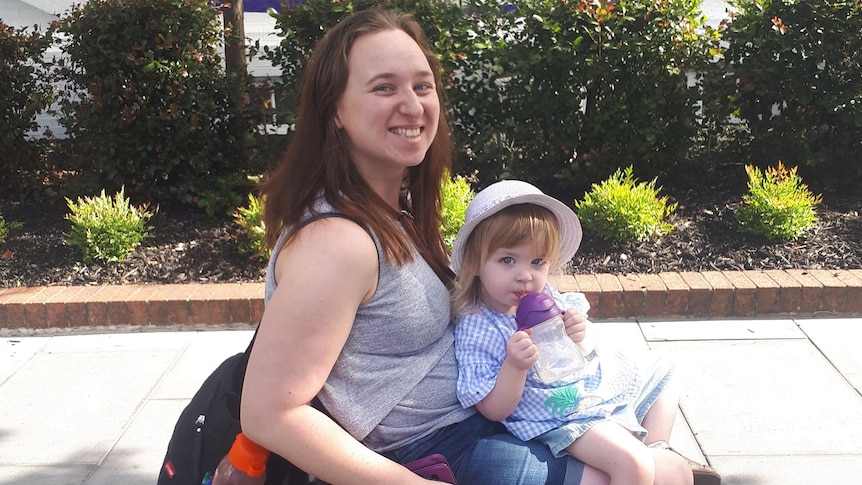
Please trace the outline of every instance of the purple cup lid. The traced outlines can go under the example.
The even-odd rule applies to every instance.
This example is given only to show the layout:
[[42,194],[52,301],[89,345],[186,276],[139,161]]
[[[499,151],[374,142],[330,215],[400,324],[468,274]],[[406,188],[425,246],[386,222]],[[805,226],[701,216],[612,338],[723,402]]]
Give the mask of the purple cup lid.
[[521,298],[516,311],[516,321],[518,325],[518,330],[525,330],[561,314],[553,299],[543,293],[530,293]]

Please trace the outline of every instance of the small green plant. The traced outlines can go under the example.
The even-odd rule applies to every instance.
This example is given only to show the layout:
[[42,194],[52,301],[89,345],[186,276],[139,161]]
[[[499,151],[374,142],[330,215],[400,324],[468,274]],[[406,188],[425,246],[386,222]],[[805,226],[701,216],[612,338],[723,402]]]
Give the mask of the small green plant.
[[6,243],[6,239],[10,231],[19,228],[23,226],[20,222],[14,221],[7,221],[0,213],[0,245],[4,244]]
[[762,236],[772,240],[795,239],[817,222],[816,207],[822,200],[821,196],[812,194],[797,174],[797,167],[788,170],[780,161],[776,167],[770,167],[763,171],[754,166],[745,165],[745,169],[748,176],[748,193],[743,196],[741,205],[735,209],[734,214],[740,225],[741,231]]
[[462,176],[451,177],[446,175],[443,180],[441,188],[441,197],[443,225],[441,227],[441,231],[443,238],[448,250],[451,251],[453,243],[458,231],[465,222],[465,216],[467,207],[475,195],[467,178]]
[[664,220],[678,208],[676,203],[668,203],[667,196],[659,197],[658,193],[662,187],[656,187],[656,178],[649,182],[638,182],[633,175],[633,168],[630,166],[623,171],[619,169],[606,180],[598,184],[592,184],[591,190],[585,194],[584,200],[574,202],[579,217],[584,226],[604,238],[626,243],[646,240],[650,237],[663,235],[671,231],[675,227]]
[[256,254],[262,259],[268,258],[270,251],[264,249],[264,245],[265,225],[263,219],[263,201],[253,194],[248,194],[248,205],[245,207],[239,207],[233,214],[234,220],[240,227],[245,237],[245,241],[240,245],[240,251],[244,254]]
[[204,211],[207,215],[212,216],[222,213],[228,216],[233,214],[242,201],[242,197],[237,193],[239,189],[248,178],[237,174],[223,176],[217,176],[207,181],[206,188],[201,190],[197,195],[187,195],[181,199],[185,202],[195,204]]
[[153,214],[146,206],[134,207],[125,196],[123,188],[112,197],[106,195],[103,189],[99,197],[79,197],[76,203],[66,197],[67,204],[71,212],[65,218],[71,222],[71,230],[66,236],[68,244],[83,250],[84,262],[88,263],[98,259],[110,264],[124,261],[149,233],[147,223]]

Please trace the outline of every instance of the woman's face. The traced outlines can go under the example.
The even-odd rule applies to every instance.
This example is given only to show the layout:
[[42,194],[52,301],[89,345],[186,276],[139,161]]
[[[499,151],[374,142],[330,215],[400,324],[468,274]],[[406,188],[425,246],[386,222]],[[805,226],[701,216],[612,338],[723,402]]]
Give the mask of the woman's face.
[[421,163],[437,132],[440,109],[433,73],[419,46],[402,30],[388,30],[362,36],[354,41],[348,60],[349,75],[345,89],[337,104],[336,125],[345,132],[352,161],[364,177],[386,175],[400,178],[406,168]]

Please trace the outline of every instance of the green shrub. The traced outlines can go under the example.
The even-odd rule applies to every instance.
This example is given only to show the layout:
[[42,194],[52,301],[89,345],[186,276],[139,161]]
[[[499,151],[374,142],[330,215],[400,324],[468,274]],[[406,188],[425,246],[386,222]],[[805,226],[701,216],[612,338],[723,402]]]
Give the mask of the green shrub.
[[[512,177],[527,180],[554,191],[588,188],[584,181],[605,176],[618,167],[617,160],[639,160],[645,171],[670,166],[688,151],[698,125],[696,111],[700,94],[685,73],[693,71],[707,55],[707,34],[695,0],[611,2],[563,2],[548,0],[527,0],[518,2],[423,0],[362,0],[350,1],[308,0],[273,14],[282,39],[278,47],[265,50],[269,59],[283,70],[279,90],[289,102],[278,104],[292,112],[298,83],[313,43],[348,12],[379,5],[409,11],[419,20],[442,64],[446,90],[459,143],[454,171],[461,173],[480,172],[485,185],[502,178]],[[288,124],[292,122],[291,113],[280,114]]]
[[780,161],[776,168],[769,167],[764,172],[754,166],[746,165],[745,169],[748,176],[748,193],[743,196],[742,204],[735,209],[734,214],[743,232],[764,236],[772,240],[780,240],[795,239],[817,222],[815,207],[821,203],[821,196],[812,194],[797,174],[797,167],[787,170]]
[[39,144],[26,138],[37,128],[36,115],[49,106],[54,94],[52,85],[47,79],[47,70],[43,57],[45,50],[50,44],[50,37],[36,32],[31,33],[8,26],[0,20],[0,146],[3,152],[0,156],[0,193],[8,194],[32,184],[32,179],[26,175],[27,171],[35,166],[39,159],[40,151]]
[[604,238],[626,243],[646,240],[650,237],[665,234],[673,230],[673,226],[664,220],[677,209],[677,203],[668,204],[667,196],[657,197],[661,188],[655,186],[656,179],[646,182],[638,182],[633,176],[633,169],[630,165],[624,171],[619,169],[606,180],[598,184],[593,184],[591,190],[585,194],[583,201],[576,201],[575,205],[578,215],[584,227]]
[[657,2],[651,0],[568,2],[528,0],[501,14],[500,31],[510,33],[495,46],[493,70],[497,75],[501,98],[488,114],[495,123],[484,123],[486,136],[495,132],[513,147],[504,164],[512,177],[533,181],[538,185],[566,190],[584,190],[588,181],[603,178],[620,167],[619,160],[638,160],[638,171],[660,173],[686,154],[698,127],[697,104],[700,97],[697,87],[686,78],[707,55],[707,31],[696,0],[672,0]]
[[442,183],[442,195],[441,199],[443,224],[441,228],[441,232],[445,243],[450,252],[458,231],[465,222],[466,209],[476,194],[472,189],[469,180],[463,176],[457,176],[455,177],[445,177]]
[[7,221],[0,213],[0,245],[4,244],[6,243],[6,239],[10,231],[19,228],[23,226],[20,222],[14,221]]
[[214,216],[218,214],[232,215],[243,199],[240,193],[246,185],[246,181],[248,177],[242,174],[225,174],[219,176],[213,177],[209,182],[208,186],[197,189],[198,195],[191,197],[191,202],[195,204],[210,216]]
[[779,159],[791,166],[820,164],[824,169],[833,171],[839,179],[862,175],[862,113],[862,10],[859,0],[811,1],[778,0],[733,0],[736,12],[722,36],[723,57],[715,73],[725,79],[724,88],[715,92],[716,99],[730,106],[750,130],[749,150],[752,158],[773,166]]
[[105,188],[111,191],[124,187],[135,198],[154,202],[174,200],[193,205],[201,203],[206,212],[230,214],[242,198],[229,198],[246,169],[246,153],[242,145],[250,133],[250,126],[235,102],[237,86],[246,80],[228,77],[221,66],[220,46],[224,40],[219,10],[206,0],[90,0],[75,7],[57,23],[63,56],[60,73],[67,82],[61,101],[61,120],[70,135],[84,178],[92,183],[90,190]]
[[101,260],[107,263],[117,263],[125,260],[149,233],[147,223],[154,213],[148,211],[146,206],[138,207],[131,206],[122,189],[112,197],[106,196],[103,189],[100,196],[79,198],[76,203],[66,197],[67,204],[71,212],[65,218],[71,222],[71,231],[66,235],[69,245],[81,249],[86,263],[96,260]]
[[262,259],[267,259],[271,251],[264,248],[265,225],[263,219],[263,201],[253,194],[248,194],[248,206],[237,208],[234,214],[234,220],[240,227],[243,236],[243,240],[240,246],[240,251],[244,254],[251,254],[256,255]]

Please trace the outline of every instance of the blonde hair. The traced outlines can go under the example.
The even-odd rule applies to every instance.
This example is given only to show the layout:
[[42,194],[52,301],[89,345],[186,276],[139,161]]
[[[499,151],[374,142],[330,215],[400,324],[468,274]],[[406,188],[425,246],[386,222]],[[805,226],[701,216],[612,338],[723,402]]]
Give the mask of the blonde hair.
[[533,204],[516,204],[503,209],[479,223],[468,237],[464,249],[463,260],[460,271],[457,275],[453,295],[453,315],[474,311],[482,301],[482,287],[478,277],[481,266],[493,252],[501,248],[511,248],[530,242],[536,251],[540,253],[553,270],[559,270],[560,261],[561,233],[557,219],[549,209]]

